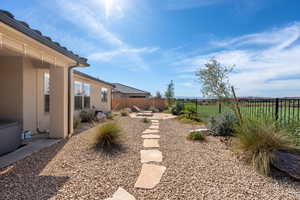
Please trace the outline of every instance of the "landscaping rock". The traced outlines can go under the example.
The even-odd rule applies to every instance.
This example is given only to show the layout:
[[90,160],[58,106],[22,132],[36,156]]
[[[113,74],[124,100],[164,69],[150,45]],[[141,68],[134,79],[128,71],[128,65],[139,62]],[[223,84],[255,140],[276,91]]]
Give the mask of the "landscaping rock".
[[147,130],[143,131],[143,134],[158,133],[159,133],[159,130],[145,129]]
[[112,198],[105,199],[108,200],[136,200],[136,199],[133,195],[129,194],[126,190],[121,187],[119,187],[117,191],[114,194]]
[[159,146],[158,139],[144,139],[143,146],[147,148],[158,148]]
[[136,188],[151,189],[155,187],[160,181],[162,176],[166,169],[166,167],[157,165],[149,164],[143,164],[141,172],[136,183],[134,187]]
[[162,152],[158,150],[142,150],[140,151],[141,155],[141,161],[142,163],[151,162],[162,162],[163,156],[162,157]]
[[285,172],[286,173],[290,176],[298,180],[300,180],[300,155],[299,153],[297,154],[279,151],[276,151],[275,153],[275,157],[272,162],[272,165],[281,171]]
[[161,136],[152,134],[148,134],[146,135],[142,135],[142,138],[145,139],[160,139],[160,137]]
[[159,128],[159,126],[153,125],[152,125],[148,128],[151,129],[158,130]]

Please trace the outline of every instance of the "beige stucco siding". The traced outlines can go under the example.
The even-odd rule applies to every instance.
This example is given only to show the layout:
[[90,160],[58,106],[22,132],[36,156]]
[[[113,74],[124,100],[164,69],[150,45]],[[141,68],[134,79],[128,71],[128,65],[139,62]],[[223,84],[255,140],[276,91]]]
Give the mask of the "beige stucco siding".
[[[111,111],[111,92],[112,86],[96,81],[89,79],[85,77],[80,76],[76,74],[74,76],[74,81],[79,81],[83,83],[86,83],[91,85],[91,108],[94,107],[97,109],[104,111],[104,112]],[[108,101],[106,102],[102,102],[101,99],[101,88],[107,88],[108,92],[107,97]]]
[[34,66],[30,59],[24,57],[23,62],[23,119],[23,129],[33,131],[35,134],[37,130],[44,131],[49,130],[50,124],[50,114],[44,111],[44,73],[49,73],[49,69],[43,69],[38,66]]
[[21,122],[22,118],[22,86],[22,58],[18,57],[0,57],[1,62],[0,63],[0,115],[0,119],[4,119],[13,120]]

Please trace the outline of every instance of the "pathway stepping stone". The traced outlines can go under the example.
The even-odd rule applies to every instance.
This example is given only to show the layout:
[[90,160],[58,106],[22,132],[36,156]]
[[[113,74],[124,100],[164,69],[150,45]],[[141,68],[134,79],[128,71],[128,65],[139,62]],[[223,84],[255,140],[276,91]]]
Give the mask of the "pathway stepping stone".
[[142,150],[140,151],[141,155],[141,161],[142,163],[153,162],[162,162],[163,156],[162,157],[162,152],[158,150]]
[[159,129],[159,126],[153,125],[152,125],[148,128],[151,129]]
[[117,191],[114,193],[112,198],[108,198],[105,200],[136,200],[136,198],[130,194],[124,189],[121,187],[119,187]]
[[137,181],[134,187],[136,188],[151,189],[155,187],[160,181],[162,176],[166,169],[166,167],[152,164],[143,164],[142,167],[142,169]]
[[143,146],[147,148],[158,148],[159,146],[158,139],[144,139]]
[[144,131],[143,130],[143,134],[155,133],[159,133],[159,130],[147,129]]
[[145,139],[159,139],[160,137],[160,135],[148,134],[146,135],[142,135],[142,138]]

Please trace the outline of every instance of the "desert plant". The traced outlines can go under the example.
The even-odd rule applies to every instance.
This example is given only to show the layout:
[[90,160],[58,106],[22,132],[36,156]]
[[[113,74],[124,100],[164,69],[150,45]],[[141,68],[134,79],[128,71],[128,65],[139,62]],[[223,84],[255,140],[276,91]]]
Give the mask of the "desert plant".
[[120,114],[121,112],[121,116],[128,116],[129,114],[129,113],[126,109],[122,109],[124,110],[121,110]]
[[144,118],[143,117],[142,122],[146,123],[150,123],[150,120],[148,118]]
[[160,110],[154,107],[155,106],[150,106],[149,110],[153,112],[154,113],[158,113],[159,111]]
[[78,115],[78,117],[74,117],[73,120],[73,128],[76,129],[80,127],[81,123],[81,119]]
[[115,123],[108,123],[99,127],[93,139],[93,145],[97,148],[99,148],[105,150],[110,150],[115,147],[119,145],[121,141],[121,128]]
[[292,122],[294,123],[290,123],[286,125],[287,124],[282,124],[278,123],[279,126],[287,131],[290,136],[294,137],[295,141],[295,144],[298,146],[300,146],[300,122]]
[[209,120],[208,124],[208,128],[213,136],[232,136],[234,132],[234,128],[238,122],[237,118],[236,117],[233,113],[227,112],[229,113],[224,113],[216,116],[212,116]]
[[107,112],[106,114],[106,118],[112,120],[114,117],[112,113],[113,112]]
[[93,110],[89,109],[87,110],[82,110],[80,113],[81,122],[92,122],[95,118],[95,112]]
[[205,140],[205,135],[200,131],[193,131],[189,133],[187,137],[187,139],[192,140],[197,140],[201,141]]
[[171,113],[174,115],[178,115],[183,113],[184,109],[184,103],[180,102],[176,102],[176,104],[173,108],[172,106]]
[[248,119],[241,124],[235,127],[235,135],[236,137],[233,142],[233,149],[243,154],[243,157],[260,173],[266,175],[270,175],[270,170],[272,165],[272,161],[275,157],[275,151],[294,151],[295,147],[292,140],[284,130],[278,127],[275,123],[270,120],[260,120]]

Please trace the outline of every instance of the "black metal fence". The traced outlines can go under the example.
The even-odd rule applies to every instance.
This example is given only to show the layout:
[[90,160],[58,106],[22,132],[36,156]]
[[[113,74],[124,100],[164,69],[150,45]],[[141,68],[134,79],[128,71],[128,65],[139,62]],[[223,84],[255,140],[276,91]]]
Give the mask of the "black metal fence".
[[[245,116],[251,118],[271,118],[276,120],[282,123],[292,123],[300,121],[300,98],[238,98],[238,104],[240,105],[241,113]],[[226,112],[230,112],[232,110],[225,104],[221,103],[216,99],[177,99],[176,102],[184,103],[185,107],[193,107],[203,118],[207,118],[212,115],[216,115],[220,113]]]

